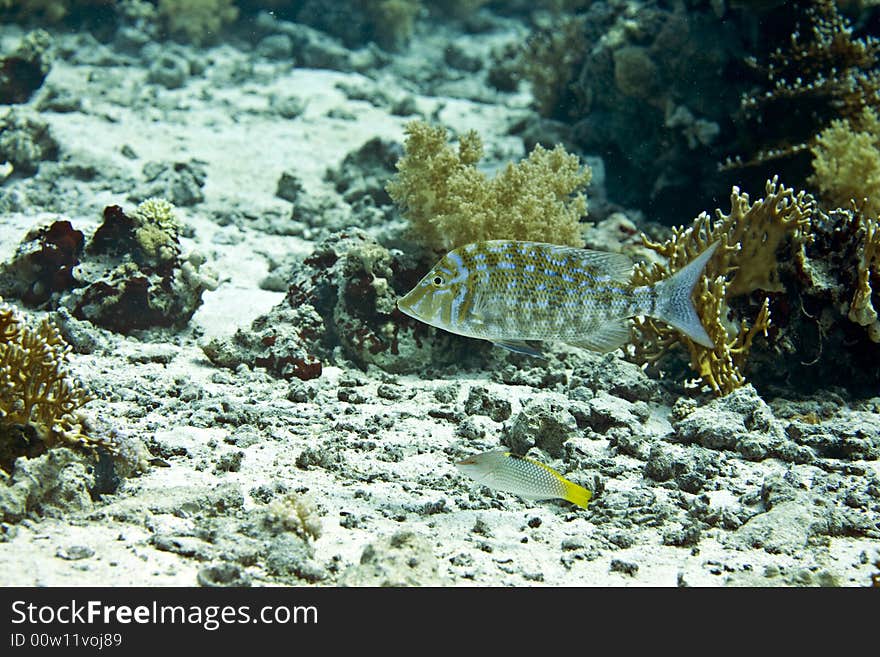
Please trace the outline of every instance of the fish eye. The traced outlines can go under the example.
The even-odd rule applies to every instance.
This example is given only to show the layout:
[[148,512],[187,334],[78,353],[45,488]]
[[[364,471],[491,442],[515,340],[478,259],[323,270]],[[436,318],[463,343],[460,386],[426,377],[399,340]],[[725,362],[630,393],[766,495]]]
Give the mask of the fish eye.
[[438,275],[435,275],[432,280],[432,284],[437,287],[442,286],[444,283],[444,278]]

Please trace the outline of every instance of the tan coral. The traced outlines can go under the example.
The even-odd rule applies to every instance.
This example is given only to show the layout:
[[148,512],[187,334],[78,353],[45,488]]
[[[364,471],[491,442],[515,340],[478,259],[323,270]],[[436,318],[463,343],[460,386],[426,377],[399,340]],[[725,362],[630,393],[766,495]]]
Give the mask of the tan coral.
[[858,285],[848,312],[848,316],[851,321],[868,328],[868,335],[873,342],[880,343],[880,322],[877,311],[872,304],[872,296],[871,273],[880,271],[880,223],[876,220],[861,220],[864,237],[858,271]]
[[681,343],[689,351],[691,366],[701,382],[717,393],[726,394],[746,383],[742,370],[754,338],[759,331],[765,333],[770,324],[769,304],[766,297],[753,323],[732,324],[728,319],[728,299],[760,290],[781,291],[777,265],[777,252],[785,238],[790,237],[799,250],[808,238],[810,220],[816,209],[814,198],[780,185],[775,177],[765,185],[765,197],[753,203],[735,186],[731,194],[731,212],[725,215],[717,209],[715,220],[703,212],[689,228],[674,228],[672,237],[664,243],[652,242],[643,236],[644,245],[666,258],[666,265],[638,263],[634,269],[633,280],[634,285],[648,285],[669,276],[683,267],[714,242],[720,241],[721,246],[707,264],[694,300],[702,323],[715,344],[713,350],[698,345],[681,333],[649,318],[639,318],[634,323],[635,336],[633,358],[640,363],[655,363],[672,344]]
[[[0,466],[14,459],[16,449],[13,443],[17,437],[27,442],[35,439],[47,447],[63,444],[89,445],[91,441],[83,432],[79,421],[75,416],[76,411],[92,397],[83,385],[68,373],[66,363],[70,348],[64,341],[55,325],[45,318],[35,329],[28,326],[20,316],[0,299]],[[28,452],[31,445],[26,445],[23,450]]]
[[406,153],[397,164],[399,174],[386,186],[389,194],[403,209],[411,224],[414,237],[431,248],[447,250],[470,242],[491,239],[533,240],[578,246],[583,244],[580,220],[587,212],[586,199],[582,192],[591,179],[589,167],[581,167],[577,156],[569,154],[559,145],[551,151],[537,146],[526,159],[516,164],[510,163],[494,178],[490,179],[475,167],[483,152],[482,141],[473,130],[462,136],[457,149],[447,145],[446,129],[416,121],[407,125]]
[[833,121],[830,126],[818,135],[812,147],[814,173],[809,178],[810,184],[817,187],[826,206],[842,208],[848,207],[851,201],[859,202],[862,211],[875,216],[880,210],[880,121],[875,111],[866,107],[856,121],[842,120]]

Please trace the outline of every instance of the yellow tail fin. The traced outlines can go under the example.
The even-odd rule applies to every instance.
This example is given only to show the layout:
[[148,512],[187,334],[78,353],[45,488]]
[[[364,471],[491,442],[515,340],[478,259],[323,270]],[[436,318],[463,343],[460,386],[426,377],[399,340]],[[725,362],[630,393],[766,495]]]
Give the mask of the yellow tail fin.
[[570,502],[582,508],[587,508],[588,503],[592,496],[591,492],[582,486],[575,484],[566,480],[565,483],[565,499]]

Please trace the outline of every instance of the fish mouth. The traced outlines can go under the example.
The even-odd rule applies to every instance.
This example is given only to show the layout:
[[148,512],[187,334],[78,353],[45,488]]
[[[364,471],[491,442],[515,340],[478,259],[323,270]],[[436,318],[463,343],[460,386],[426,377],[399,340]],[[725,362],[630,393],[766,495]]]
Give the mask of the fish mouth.
[[407,299],[409,295],[404,296],[399,298],[396,303],[396,306],[399,311],[413,318],[417,318],[408,306]]

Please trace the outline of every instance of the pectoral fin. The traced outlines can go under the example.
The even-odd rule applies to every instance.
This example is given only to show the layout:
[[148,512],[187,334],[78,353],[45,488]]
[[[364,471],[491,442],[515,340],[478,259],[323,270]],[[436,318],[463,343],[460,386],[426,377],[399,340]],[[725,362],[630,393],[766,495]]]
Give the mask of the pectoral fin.
[[493,340],[492,343],[497,346],[507,349],[513,352],[540,358],[547,359],[537,347],[531,345],[525,341],[509,340]]
[[629,320],[625,318],[611,321],[604,324],[598,329],[586,335],[580,340],[569,343],[575,346],[603,353],[612,351],[620,347],[629,341],[631,334]]

